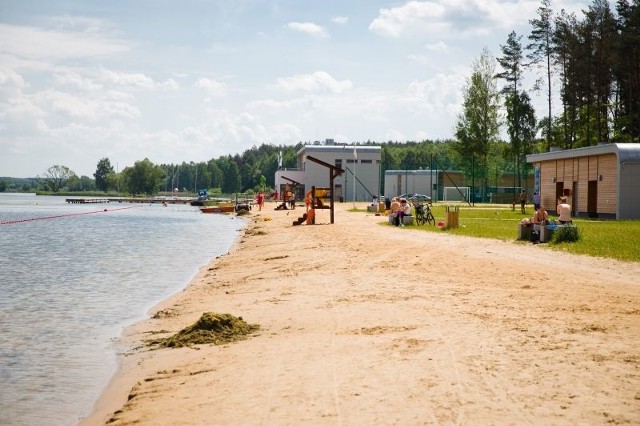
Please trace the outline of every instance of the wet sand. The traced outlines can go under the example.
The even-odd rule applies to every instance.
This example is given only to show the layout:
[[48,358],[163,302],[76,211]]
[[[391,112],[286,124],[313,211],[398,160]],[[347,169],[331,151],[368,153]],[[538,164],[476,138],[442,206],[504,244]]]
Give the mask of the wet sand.
[[[201,425],[276,424],[280,425],[431,424],[640,424],[640,265],[554,252],[541,245],[453,236],[445,232],[429,233],[383,225],[385,217],[347,211],[353,204],[338,204],[334,224],[329,226],[329,211],[318,212],[318,226],[292,226],[293,220],[305,210],[275,211],[269,203],[262,212],[252,210],[248,226],[232,250],[204,267],[186,289],[154,308],[148,319],[128,328],[122,338],[121,368],[84,425],[172,424]],[[219,346],[205,345],[189,348],[149,350],[143,343],[146,339],[168,336],[195,322],[203,312],[230,313],[262,328],[246,340]]]

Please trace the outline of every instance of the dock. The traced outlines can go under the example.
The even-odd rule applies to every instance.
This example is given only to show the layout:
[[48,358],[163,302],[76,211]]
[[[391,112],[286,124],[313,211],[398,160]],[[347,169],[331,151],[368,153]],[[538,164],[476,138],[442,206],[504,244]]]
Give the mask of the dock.
[[[66,203],[73,204],[91,204],[114,203],[127,203],[150,204],[188,204],[196,206],[201,206],[206,203],[194,197],[85,197],[65,198]],[[222,203],[226,202],[241,206],[246,209],[250,209],[254,203],[253,197],[244,196],[244,194],[229,198],[208,198],[205,202],[215,202]]]
[[110,201],[109,199],[103,198],[68,198],[67,197],[66,202],[72,204],[92,204],[109,203]]
[[189,204],[196,199],[192,198],[169,198],[147,197],[109,197],[107,198],[68,198],[64,200],[70,204],[88,204],[111,203],[129,203],[152,204]]

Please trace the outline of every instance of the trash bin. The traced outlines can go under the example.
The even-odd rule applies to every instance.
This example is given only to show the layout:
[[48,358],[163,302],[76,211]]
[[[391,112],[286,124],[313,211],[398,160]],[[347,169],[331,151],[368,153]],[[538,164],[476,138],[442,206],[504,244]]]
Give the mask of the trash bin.
[[378,205],[378,213],[384,213],[385,211],[385,202],[379,202]]
[[459,206],[446,206],[446,227],[447,229],[452,228],[458,228],[459,226]]

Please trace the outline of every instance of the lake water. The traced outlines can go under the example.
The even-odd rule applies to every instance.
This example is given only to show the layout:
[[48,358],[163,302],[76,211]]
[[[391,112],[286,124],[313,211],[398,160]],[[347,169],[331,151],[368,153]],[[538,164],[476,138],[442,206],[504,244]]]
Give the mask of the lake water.
[[191,205],[131,204],[67,204],[64,198],[0,193],[0,425],[72,425],[89,414],[117,367],[114,341],[125,327],[147,316],[147,311],[157,303],[182,289],[209,260],[228,251],[245,222],[233,215],[203,214]]

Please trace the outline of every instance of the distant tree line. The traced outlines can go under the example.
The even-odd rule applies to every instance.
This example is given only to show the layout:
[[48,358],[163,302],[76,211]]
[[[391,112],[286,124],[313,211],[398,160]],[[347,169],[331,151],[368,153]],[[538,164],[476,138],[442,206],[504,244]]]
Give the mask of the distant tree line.
[[[462,111],[458,116],[452,140],[354,142],[355,145],[380,145],[382,149],[381,170],[428,169],[460,170],[485,193],[490,184],[489,176],[512,172],[517,178],[517,187],[531,172],[531,166],[526,163],[526,155],[548,151],[553,145],[568,149],[595,145],[601,142],[640,142],[640,2],[636,0],[617,0],[614,13],[607,0],[594,0],[580,18],[563,10],[558,13],[553,11],[550,0],[541,0],[536,16],[530,20],[531,31],[523,45],[522,35],[511,32],[495,60],[486,48],[475,62],[464,92]],[[282,167],[296,168],[296,153],[305,143],[299,142],[293,146],[264,144],[235,155],[226,155],[205,162],[155,165],[146,158],[116,174],[108,158],[100,159],[93,177],[78,177],[64,166],[55,165],[34,180],[17,183],[9,178],[0,178],[0,190],[97,191],[147,195],[208,189],[212,193],[230,194],[242,192],[274,189],[274,176],[282,152]],[[547,109],[538,121],[529,94],[531,90],[545,90]],[[539,78],[534,87],[525,88],[524,72],[536,71]],[[561,105],[553,105],[554,93],[560,94]],[[502,128],[508,141],[501,140]]]

